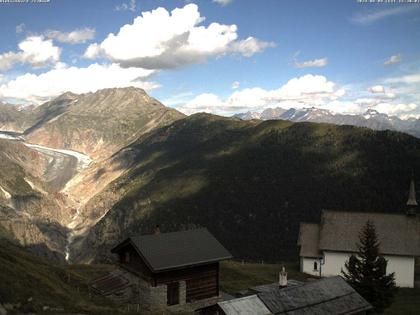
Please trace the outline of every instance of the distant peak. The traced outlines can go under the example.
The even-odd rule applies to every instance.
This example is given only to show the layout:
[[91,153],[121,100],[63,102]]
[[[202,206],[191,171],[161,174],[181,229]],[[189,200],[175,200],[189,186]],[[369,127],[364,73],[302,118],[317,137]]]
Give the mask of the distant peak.
[[375,117],[389,117],[386,114],[378,112],[377,110],[373,109],[368,109],[363,115],[364,118],[367,119]]
[[365,114],[374,115],[378,115],[380,114],[377,110],[373,109],[368,109],[365,113]]
[[76,94],[72,92],[68,91],[64,93],[57,97],[56,100],[72,99],[76,99],[79,95]]
[[129,87],[111,88],[102,89],[97,91],[96,93],[108,93],[123,92],[128,93],[128,92],[132,93],[147,94],[145,90],[144,89],[131,86]]

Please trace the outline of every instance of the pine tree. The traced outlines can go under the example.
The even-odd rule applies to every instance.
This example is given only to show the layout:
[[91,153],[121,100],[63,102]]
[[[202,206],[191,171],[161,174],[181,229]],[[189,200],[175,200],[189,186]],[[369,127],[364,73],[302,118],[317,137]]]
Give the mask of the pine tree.
[[349,259],[345,264],[346,271],[342,271],[343,276],[350,285],[374,307],[375,312],[382,313],[384,309],[391,305],[396,291],[395,278],[395,273],[386,274],[387,260],[379,254],[380,245],[374,224],[369,220],[359,233],[359,238],[360,244],[357,244],[358,250],[357,255],[351,255]]

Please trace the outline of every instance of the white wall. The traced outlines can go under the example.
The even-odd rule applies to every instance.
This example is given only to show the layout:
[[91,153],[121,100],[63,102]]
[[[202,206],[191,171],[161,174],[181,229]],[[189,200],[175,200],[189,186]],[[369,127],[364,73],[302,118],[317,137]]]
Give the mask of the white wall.
[[[414,257],[396,256],[384,256],[388,263],[387,269],[387,273],[395,272],[395,279],[397,286],[402,287],[414,287],[414,274],[415,262]],[[349,253],[333,252],[324,252],[325,258],[325,262],[322,266],[322,276],[330,276],[341,275],[341,270],[344,266],[345,262],[349,259],[350,255]]]
[[[313,258],[301,257],[300,266],[301,272],[315,276],[319,276],[320,274],[319,269],[321,266],[320,267],[320,262],[318,258]],[[317,262],[318,268],[318,270],[314,270],[314,262]]]
[[387,273],[395,272],[396,282],[398,286],[403,287],[410,287],[410,288],[414,287],[414,283],[415,261],[414,257],[390,256],[384,256],[388,260]]

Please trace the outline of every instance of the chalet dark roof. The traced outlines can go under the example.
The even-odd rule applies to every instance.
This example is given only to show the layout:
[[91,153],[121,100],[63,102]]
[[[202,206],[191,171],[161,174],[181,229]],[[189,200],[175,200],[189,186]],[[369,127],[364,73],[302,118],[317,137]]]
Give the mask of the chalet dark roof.
[[300,247],[300,257],[311,257],[313,258],[322,257],[322,256],[319,250],[319,235],[320,231],[319,230],[320,226],[317,224],[305,223],[301,223],[300,226],[298,244]]
[[304,284],[305,285],[291,287],[258,294],[259,299],[265,304],[272,314],[291,314],[296,315],[319,314],[336,314],[347,315],[354,314],[371,309],[371,305],[365,300],[339,276],[316,281]]
[[232,256],[216,239],[206,228],[192,230],[131,237],[114,248],[111,252],[117,253],[128,244],[132,245],[143,259],[152,272],[160,272],[195,265],[200,265],[232,258]]
[[394,214],[370,213],[323,211],[320,228],[319,250],[325,250],[355,252],[357,251],[356,243],[359,243],[359,233],[368,220],[371,220],[374,224],[379,237],[381,254],[416,256],[420,256],[420,217]]
[[224,315],[270,315],[271,313],[270,311],[258,297],[257,295],[253,295],[249,296],[243,297],[227,301],[219,302],[218,305],[223,311]]
[[[266,284],[253,287],[249,288],[249,291],[253,293],[258,293],[271,292],[271,291],[279,289],[279,284],[277,283],[269,283],[271,284]],[[299,286],[304,285],[304,282],[291,279],[289,279],[287,285],[289,287]]]

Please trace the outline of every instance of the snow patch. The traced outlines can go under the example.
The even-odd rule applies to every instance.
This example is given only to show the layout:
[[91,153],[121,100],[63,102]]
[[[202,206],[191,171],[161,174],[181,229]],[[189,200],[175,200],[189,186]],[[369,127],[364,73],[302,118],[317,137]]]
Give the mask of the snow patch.
[[47,192],[43,190],[44,189],[38,187],[32,182],[27,178],[25,176],[24,180],[29,184],[32,189],[41,193],[45,195],[47,195]]
[[6,199],[10,200],[12,197],[10,193],[6,191],[3,187],[0,186],[0,190],[4,195]]

